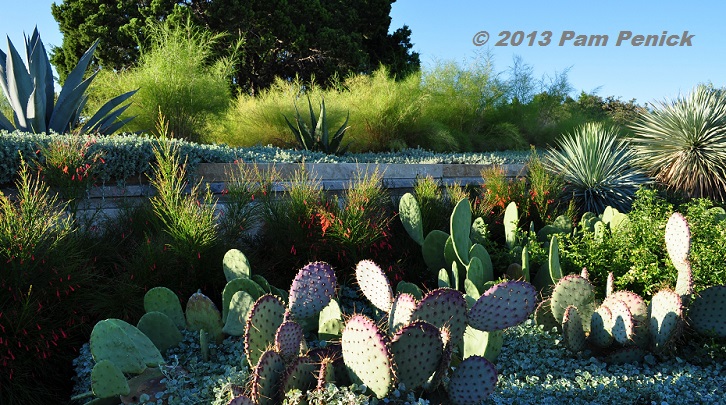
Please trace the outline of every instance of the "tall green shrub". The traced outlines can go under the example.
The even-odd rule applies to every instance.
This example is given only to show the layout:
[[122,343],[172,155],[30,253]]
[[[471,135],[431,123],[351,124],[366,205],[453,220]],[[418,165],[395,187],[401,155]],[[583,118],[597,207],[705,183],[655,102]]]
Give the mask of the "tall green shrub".
[[124,127],[124,131],[154,131],[157,116],[161,113],[168,119],[170,133],[175,137],[195,141],[200,140],[209,122],[217,119],[217,115],[227,110],[231,97],[228,79],[231,73],[231,58],[225,58],[214,61],[210,59],[219,37],[192,25],[188,22],[181,26],[168,23],[150,27],[152,35],[149,47],[144,49],[137,65],[131,69],[118,72],[107,70],[102,71],[93,90],[94,98],[123,89],[138,89],[133,105],[126,111],[125,116],[136,116],[135,120]]

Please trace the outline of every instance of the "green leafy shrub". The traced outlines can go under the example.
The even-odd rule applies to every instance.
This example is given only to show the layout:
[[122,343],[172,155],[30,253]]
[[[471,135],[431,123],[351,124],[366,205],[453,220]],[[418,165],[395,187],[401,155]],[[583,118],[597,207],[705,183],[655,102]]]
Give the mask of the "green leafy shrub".
[[175,25],[171,22],[149,27],[151,46],[143,51],[137,67],[122,71],[103,70],[92,90],[91,105],[108,94],[121,90],[139,89],[133,105],[125,112],[123,116],[136,116],[135,120],[122,129],[130,132],[154,130],[157,116],[160,113],[169,119],[169,131],[175,137],[190,140],[199,140],[207,127],[208,122],[226,110],[231,98],[228,78],[231,72],[231,59],[225,58],[212,62],[213,49],[219,37],[192,25],[188,22],[184,25]]
[[722,264],[722,258],[726,252],[726,224],[720,210],[707,200],[703,199],[694,200],[676,208],[653,189],[641,188],[637,193],[631,210],[628,214],[629,225],[615,231],[605,232],[601,240],[594,233],[588,232],[568,237],[561,251],[563,265],[568,273],[578,272],[583,267],[587,267],[595,285],[604,286],[608,272],[614,272],[617,288],[633,291],[643,296],[649,296],[660,289],[675,286],[677,272],[667,257],[664,239],[665,225],[670,215],[675,211],[684,212],[691,226],[692,238],[691,257],[696,291],[713,285],[726,283],[726,277]]
[[706,197],[722,201],[726,200],[726,123],[726,93],[704,86],[699,86],[686,96],[675,100],[656,103],[652,111],[642,114],[639,119],[632,127],[635,133],[632,142],[637,151],[634,161],[645,169],[657,180],[665,184],[671,189],[684,193],[690,197]]
[[565,181],[564,194],[566,199],[574,199],[578,207],[583,211],[602,213],[608,205],[625,212],[629,210],[636,191],[639,186],[648,182],[648,178],[631,163],[637,154],[628,146],[627,142],[619,138],[616,130],[597,123],[589,123],[579,128],[574,132],[562,138],[557,144],[556,148],[551,148],[544,161],[545,168],[553,172],[562,175]]

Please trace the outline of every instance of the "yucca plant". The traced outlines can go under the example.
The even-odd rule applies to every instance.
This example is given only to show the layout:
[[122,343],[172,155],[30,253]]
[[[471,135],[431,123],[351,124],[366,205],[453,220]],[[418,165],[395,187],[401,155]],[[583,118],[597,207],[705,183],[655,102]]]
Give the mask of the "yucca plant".
[[97,40],[81,57],[78,64],[68,76],[56,100],[55,96],[52,69],[44,46],[36,27],[31,36],[25,38],[27,66],[23,61],[19,53],[8,39],[8,55],[0,50],[0,85],[13,111],[13,122],[0,113],[0,130],[40,133],[50,132],[67,133],[78,128],[78,132],[85,133],[93,132],[103,134],[110,134],[119,129],[131,119],[116,120],[129,105],[118,107],[136,92],[131,91],[111,99],[92,116],[82,122],[81,114],[87,99],[85,92],[93,80],[97,72],[84,79],[85,73],[98,43]]
[[675,100],[655,103],[655,108],[650,112],[643,113],[640,118],[632,127],[634,135],[631,141],[637,152],[635,161],[658,181],[663,183],[673,190],[685,193],[689,197],[706,197],[722,201],[726,201],[726,96],[723,91],[699,85],[689,95]]
[[286,116],[284,117],[289,127],[293,133],[299,145],[306,150],[317,151],[321,151],[327,154],[332,154],[341,155],[345,153],[349,145],[342,146],[342,139],[349,127],[347,125],[349,118],[349,114],[342,126],[330,137],[329,132],[324,99],[321,100],[320,115],[316,118],[311,101],[308,95],[308,100],[310,116],[310,126],[305,122],[298,109],[297,104],[295,104],[296,114],[295,120],[297,125],[295,127]]
[[547,170],[563,175],[565,183],[563,194],[566,199],[574,198],[576,204],[580,210],[601,213],[609,205],[621,211],[629,211],[632,202],[639,186],[649,181],[648,177],[638,168],[632,164],[636,152],[628,145],[626,140],[619,138],[617,131],[600,123],[586,123],[558,141],[555,148],[550,148],[543,162]]

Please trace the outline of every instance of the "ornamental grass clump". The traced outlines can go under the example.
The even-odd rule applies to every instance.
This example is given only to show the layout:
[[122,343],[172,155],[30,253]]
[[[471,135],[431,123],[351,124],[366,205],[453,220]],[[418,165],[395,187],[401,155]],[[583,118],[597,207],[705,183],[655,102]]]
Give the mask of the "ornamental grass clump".
[[38,177],[31,174],[26,163],[21,161],[16,196],[0,194],[0,403],[10,405],[55,403],[64,393],[73,349],[78,343],[77,338],[81,335],[88,310],[82,303],[90,297],[81,295],[86,291],[91,274],[71,220],[65,213],[65,205]]
[[632,164],[637,154],[625,140],[621,139],[615,129],[606,127],[600,123],[588,123],[576,129],[573,133],[566,135],[557,142],[556,147],[550,149],[544,160],[545,167],[552,172],[561,174],[565,180],[564,193],[566,199],[574,199],[580,210],[601,214],[608,205],[625,212],[629,211],[637,189],[649,181],[648,177],[638,168]]
[[636,151],[633,161],[650,173],[649,174],[672,190],[681,192],[692,198],[705,197],[722,201],[726,200],[726,95],[722,91],[704,86],[699,86],[686,96],[672,101],[657,102],[651,112],[641,114],[640,119],[631,127],[635,133],[631,141]]

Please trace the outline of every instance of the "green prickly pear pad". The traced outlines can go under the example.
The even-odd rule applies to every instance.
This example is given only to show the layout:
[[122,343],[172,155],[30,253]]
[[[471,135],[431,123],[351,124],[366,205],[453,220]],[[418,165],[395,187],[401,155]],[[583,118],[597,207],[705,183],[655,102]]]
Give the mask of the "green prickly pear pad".
[[531,284],[521,281],[508,281],[496,285],[485,291],[470,310],[468,316],[468,324],[477,329],[485,331],[500,330],[521,323],[534,312],[537,299],[537,291]]
[[130,392],[130,387],[122,371],[110,360],[102,360],[95,364],[91,373],[91,385],[93,394],[100,398],[106,398],[117,397],[120,395],[128,395]]
[[275,405],[281,403],[278,401],[280,392],[279,388],[285,369],[285,364],[281,355],[272,350],[267,350],[261,354],[252,374],[252,387],[251,398],[259,405]]
[[332,297],[335,293],[337,286],[337,280],[334,272],[331,266],[324,262],[310,263],[299,270],[292,283],[289,295],[289,306],[291,314],[297,319],[305,319],[317,314],[327,305]]
[[283,323],[285,312],[285,307],[276,296],[269,295],[264,295],[257,300],[253,306],[247,319],[244,337],[245,337],[245,352],[248,361],[251,367],[255,366],[266,349],[274,343],[276,333],[279,326]]
[[443,355],[444,346],[439,329],[429,323],[418,321],[410,324],[399,330],[393,337],[390,350],[395,364],[395,374],[399,382],[403,382],[408,390],[415,390],[424,385],[437,369]]
[[388,318],[389,326],[388,324],[389,333],[395,333],[402,327],[410,322],[414,311],[418,304],[418,302],[415,297],[407,293],[402,293],[397,296],[392,305],[392,308]]
[[672,344],[679,335],[682,330],[683,316],[683,307],[680,295],[673,291],[669,290],[661,290],[653,296],[649,306],[650,322],[650,328],[649,328],[653,349],[657,352],[661,352]]
[[363,260],[357,263],[355,271],[357,281],[360,289],[369,301],[378,309],[386,313],[390,312],[393,299],[393,293],[392,288],[384,272],[377,264],[370,260]]
[[454,371],[451,377],[448,388],[448,395],[454,405],[478,405],[488,398],[495,388],[497,383],[498,377],[497,371],[494,365],[483,357],[479,356],[471,356],[461,362]]
[[251,295],[244,291],[237,291],[232,297],[229,306],[228,315],[222,331],[227,335],[236,336],[244,336],[245,324],[249,314],[255,301]]
[[424,321],[429,323],[440,329],[448,326],[452,339],[457,346],[462,339],[466,326],[467,303],[462,293],[453,289],[443,288],[439,288],[429,292],[418,304],[411,317],[411,321]]
[[416,284],[404,281],[400,281],[397,285],[396,292],[399,293],[407,293],[413,295],[416,299],[420,299],[424,296],[421,290]]
[[249,261],[243,253],[237,249],[231,249],[224,254],[223,263],[223,269],[227,282],[237,278],[250,278],[251,274],[251,267]]
[[459,261],[463,264],[469,263],[469,253],[472,243],[470,237],[470,233],[472,221],[472,216],[471,207],[468,199],[464,198],[457,203],[450,217],[450,230],[454,251]]
[[355,315],[347,321],[342,334],[341,344],[342,344],[343,359],[348,370],[351,380],[358,384],[364,384],[380,399],[384,398],[389,392],[393,383],[392,367],[387,338],[379,330],[374,321],[363,315]]
[[137,324],[138,329],[150,338],[150,339],[163,354],[169,348],[177,346],[183,339],[182,334],[172,320],[162,312],[152,311],[142,316]]
[[161,312],[168,316],[174,323],[177,327],[181,329],[186,327],[186,322],[180,301],[177,295],[171,290],[165,287],[156,287],[148,290],[144,297],[144,306],[145,312],[152,312],[154,311]]
[[434,270],[450,266],[445,255],[446,243],[450,236],[445,232],[438,230],[433,230],[427,234],[427,235],[422,246],[422,252],[424,261],[429,269],[433,269]]
[[595,310],[595,290],[593,285],[586,279],[579,275],[568,275],[559,280],[555,286],[551,298],[551,311],[556,320],[561,323],[567,307],[572,306],[576,307],[583,323],[582,327],[585,332],[590,331],[590,322],[592,314]]
[[119,319],[108,319],[97,322],[92,331],[90,338],[90,348],[93,358],[97,362],[108,359],[124,373],[138,374],[144,371],[147,366],[156,366],[165,362],[163,357],[152,341],[144,334],[135,327]]
[[208,332],[210,336],[217,344],[221,343],[224,337],[222,330],[223,326],[221,314],[211,299],[199,291],[191,296],[187,303],[186,310],[186,316],[188,329],[194,331],[198,331],[203,329]]
[[264,290],[255,282],[251,279],[247,278],[239,278],[229,281],[224,288],[222,294],[222,321],[226,322],[229,311],[229,308],[234,294],[240,291],[244,291],[252,297],[253,301],[255,301],[265,294]]
[[700,292],[698,296],[693,301],[688,313],[692,326],[700,333],[705,335],[723,338],[726,337],[726,314],[723,313],[726,309],[726,285],[719,285],[710,287]]
[[422,245],[424,240],[423,232],[422,215],[418,203],[412,193],[406,193],[401,198],[399,202],[399,216],[405,229],[409,235],[417,244]]

